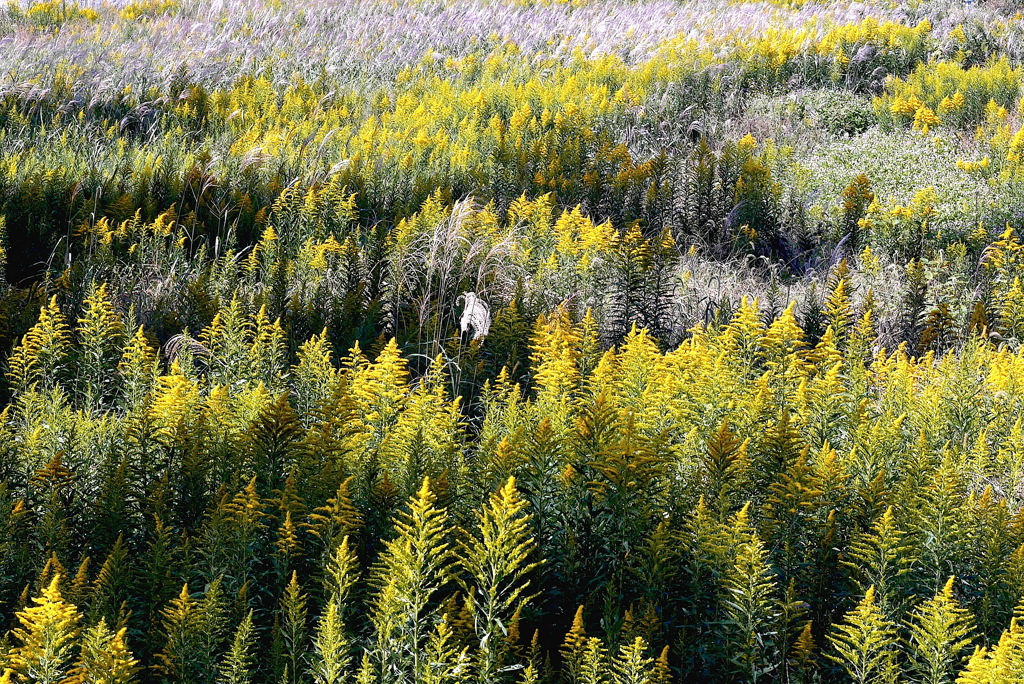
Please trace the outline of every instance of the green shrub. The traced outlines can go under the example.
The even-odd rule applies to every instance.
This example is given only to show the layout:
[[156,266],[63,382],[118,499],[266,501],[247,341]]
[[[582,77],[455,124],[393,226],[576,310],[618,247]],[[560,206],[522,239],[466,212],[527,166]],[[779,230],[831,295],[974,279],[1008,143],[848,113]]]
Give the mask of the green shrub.
[[855,136],[861,134],[877,123],[877,118],[870,101],[865,97],[848,91],[838,90],[820,90],[797,96],[797,101],[802,109],[805,117],[815,125],[835,135]]

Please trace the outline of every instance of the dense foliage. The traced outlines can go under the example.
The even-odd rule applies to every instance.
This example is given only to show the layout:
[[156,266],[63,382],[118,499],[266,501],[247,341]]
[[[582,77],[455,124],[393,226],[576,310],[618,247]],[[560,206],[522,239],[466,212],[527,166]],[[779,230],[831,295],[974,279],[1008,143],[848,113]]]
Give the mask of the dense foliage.
[[459,684],[667,684],[671,682],[1021,683],[1024,670],[1024,134],[1024,21],[1010,3],[953,1],[395,0],[80,3],[51,0],[0,7],[0,346],[4,355],[0,438],[0,684]]

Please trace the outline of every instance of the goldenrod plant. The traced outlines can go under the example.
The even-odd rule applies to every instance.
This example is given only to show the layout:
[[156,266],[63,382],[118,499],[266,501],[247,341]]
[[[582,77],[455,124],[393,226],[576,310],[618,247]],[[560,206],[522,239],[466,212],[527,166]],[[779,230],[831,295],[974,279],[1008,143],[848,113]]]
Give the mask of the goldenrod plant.
[[1024,660],[1024,348],[1024,129],[1021,115],[1024,31],[1018,6],[1004,0],[354,0],[350,2],[149,0],[116,3],[15,0],[0,10],[0,684],[391,684],[948,683],[1019,682]]

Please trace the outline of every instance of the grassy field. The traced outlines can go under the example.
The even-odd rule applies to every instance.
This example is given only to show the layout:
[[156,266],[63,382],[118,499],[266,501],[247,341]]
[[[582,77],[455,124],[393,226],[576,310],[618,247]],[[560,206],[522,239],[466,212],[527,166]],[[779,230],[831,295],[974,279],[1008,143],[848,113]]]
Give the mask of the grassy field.
[[1014,684],[1024,671],[1024,242],[1024,19],[1014,2],[941,0],[372,0],[72,2],[55,0],[0,6],[0,684],[431,684],[904,683]]

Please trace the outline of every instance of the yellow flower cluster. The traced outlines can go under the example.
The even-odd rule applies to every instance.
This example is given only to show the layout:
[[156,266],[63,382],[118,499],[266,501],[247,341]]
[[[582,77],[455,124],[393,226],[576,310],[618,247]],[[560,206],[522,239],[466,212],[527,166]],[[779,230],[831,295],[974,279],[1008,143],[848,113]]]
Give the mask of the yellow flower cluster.
[[937,200],[936,190],[932,187],[927,187],[917,192],[914,196],[909,204],[905,206],[896,205],[889,211],[892,216],[909,220],[913,220],[926,221],[934,217],[936,213],[934,207]]
[[66,2],[66,0],[46,0],[30,5],[25,11],[25,16],[35,23],[43,25],[57,25],[77,19],[82,19],[88,21],[96,21],[99,17],[99,13],[91,7],[82,7],[76,2]]
[[911,95],[908,99],[898,96],[895,98],[890,106],[891,113],[907,117],[912,117],[916,116],[917,111],[924,106],[923,102],[915,95]]
[[928,186],[917,191],[906,205],[894,201],[885,206],[877,198],[873,199],[864,216],[858,223],[861,229],[871,234],[874,241],[882,245],[919,245],[924,239],[926,233],[934,228],[933,224],[939,216],[936,207],[938,203],[938,194],[934,187]]
[[137,0],[139,1],[129,3],[119,10],[119,14],[122,19],[129,21],[135,21],[140,19],[154,17],[170,13],[178,9],[180,5],[176,0]]
[[879,20],[869,16],[860,22],[836,26],[829,29],[817,43],[816,50],[820,55],[853,54],[862,46],[869,45],[881,50],[901,51],[911,55],[925,50],[932,31],[932,25],[926,18],[913,27],[896,22]]
[[913,129],[921,131],[923,134],[927,134],[931,127],[938,125],[942,123],[941,119],[935,114],[935,112],[926,106],[922,106],[915,112],[913,125]]
[[957,160],[957,168],[969,172],[974,172],[986,170],[990,167],[991,161],[989,157],[985,157],[977,161],[973,161]]
[[881,117],[890,124],[905,125],[911,123],[916,130],[924,130],[943,122],[956,127],[975,127],[985,118],[990,102],[1002,107],[1013,107],[1019,97],[1024,76],[1024,71],[1012,66],[1007,59],[1002,58],[984,66],[977,66],[966,69],[957,61],[940,61],[921,64],[905,79],[895,78],[888,81],[886,94],[876,99],[876,109]]

